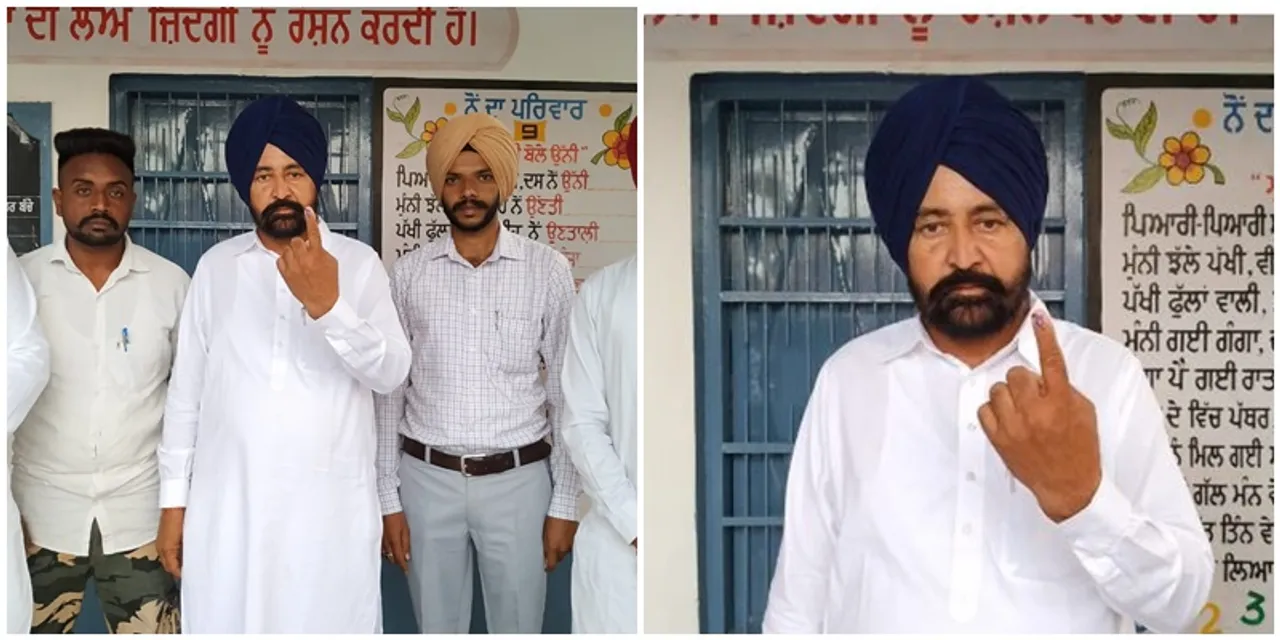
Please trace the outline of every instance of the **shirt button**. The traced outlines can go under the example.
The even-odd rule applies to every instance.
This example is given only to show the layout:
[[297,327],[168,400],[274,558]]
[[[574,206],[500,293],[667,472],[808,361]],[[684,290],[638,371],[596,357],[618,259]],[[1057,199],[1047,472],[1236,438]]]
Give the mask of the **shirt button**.
[[972,528],[970,524],[965,524],[962,528],[962,533],[967,536],[968,535],[972,532]]
[[971,472],[967,472],[969,473],[966,473],[966,479],[971,482],[976,481],[976,477],[975,473]]
[[969,423],[967,426],[968,430],[972,432],[972,431],[976,431],[977,427],[978,426],[974,423]]

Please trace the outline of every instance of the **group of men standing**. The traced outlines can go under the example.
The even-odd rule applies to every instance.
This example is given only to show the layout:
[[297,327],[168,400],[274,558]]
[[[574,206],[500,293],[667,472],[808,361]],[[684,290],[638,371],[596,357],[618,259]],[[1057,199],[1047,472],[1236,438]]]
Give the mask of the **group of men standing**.
[[[13,439],[8,632],[66,632],[76,624],[88,579],[93,577],[112,633],[376,633],[382,630],[380,575],[383,556],[406,571],[416,618],[423,632],[466,633],[470,622],[473,564],[479,569],[490,633],[540,633],[548,574],[574,548],[574,632],[636,631],[636,262],[634,257],[600,270],[576,294],[568,261],[554,249],[507,232],[496,217],[519,176],[516,143],[502,122],[481,113],[454,118],[435,135],[426,152],[429,180],[451,224],[451,233],[397,261],[389,277],[374,249],[330,230],[318,213],[330,147],[320,122],[290,98],[267,97],[245,108],[226,136],[226,163],[231,183],[251,211],[255,230],[217,244],[202,256],[193,275],[128,239],[127,230],[135,203],[134,144],[128,136],[97,128],[58,133],[58,182],[52,200],[67,229],[66,240],[9,261],[9,429]],[[578,498],[585,489],[590,505],[579,529]],[[635,122],[629,151],[636,176]]]

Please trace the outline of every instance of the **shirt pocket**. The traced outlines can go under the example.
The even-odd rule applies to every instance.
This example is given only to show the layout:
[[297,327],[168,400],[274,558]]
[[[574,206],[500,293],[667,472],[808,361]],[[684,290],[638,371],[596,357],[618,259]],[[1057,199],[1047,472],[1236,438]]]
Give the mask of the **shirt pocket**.
[[109,328],[104,346],[112,355],[113,362],[111,368],[120,387],[136,391],[153,387],[167,381],[171,372],[173,349],[171,340],[173,328],[172,324],[161,321],[153,310],[140,308],[133,321],[116,331]]
[[1004,529],[1004,565],[1011,575],[1028,580],[1058,582],[1084,579],[1088,577],[1072,549],[1069,540],[1057,530],[1057,525],[1042,512],[1034,495],[1020,483],[1014,482]]
[[537,317],[532,314],[521,312],[494,311],[493,325],[487,329],[492,333],[487,354],[492,366],[498,370],[507,373],[522,373],[537,372],[540,363],[538,348],[541,337],[541,323]]

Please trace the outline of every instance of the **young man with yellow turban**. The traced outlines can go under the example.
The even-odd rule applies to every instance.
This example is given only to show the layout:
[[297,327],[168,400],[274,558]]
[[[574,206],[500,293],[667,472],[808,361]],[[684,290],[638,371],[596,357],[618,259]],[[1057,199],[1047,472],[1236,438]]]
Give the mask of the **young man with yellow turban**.
[[231,183],[250,210],[257,229],[216,244],[199,260],[183,310],[160,450],[162,516],[156,545],[165,568],[181,580],[182,631],[190,633],[379,633],[381,629],[381,526],[375,473],[374,392],[389,392],[405,381],[411,354],[392,301],[386,271],[373,248],[329,230],[316,211],[329,157],[329,143],[319,122],[301,106],[286,97],[267,97],[249,105],[235,120],[226,139],[226,162]]
[[1137,358],[1119,343],[1070,322],[1050,318],[1043,302],[1030,292],[1031,254],[1041,231],[1050,184],[1045,149],[1034,124],[1011,102],[977,78],[949,77],[920,84],[892,107],[876,133],[864,162],[867,196],[879,236],[906,277],[920,315],[858,337],[833,354],[822,366],[800,428],[789,472],[783,538],[763,626],[767,633],[1121,633],[1140,623],[1157,632],[1183,632],[1199,612],[1209,593],[1214,564],[1209,544],[1165,433],[1164,414]]
[[423,633],[466,633],[470,626],[474,545],[482,583],[488,632],[523,635],[541,632],[547,576],[570,550],[575,530],[579,481],[560,439],[564,405],[560,375],[574,286],[568,260],[551,247],[506,231],[496,216],[501,205],[511,197],[519,173],[516,143],[503,123],[486,114],[469,114],[451,120],[437,132],[427,150],[428,179],[452,226],[449,234],[399,259],[391,276],[393,296],[414,353],[409,380],[378,402],[378,474],[384,524],[384,553],[408,573],[411,599]]

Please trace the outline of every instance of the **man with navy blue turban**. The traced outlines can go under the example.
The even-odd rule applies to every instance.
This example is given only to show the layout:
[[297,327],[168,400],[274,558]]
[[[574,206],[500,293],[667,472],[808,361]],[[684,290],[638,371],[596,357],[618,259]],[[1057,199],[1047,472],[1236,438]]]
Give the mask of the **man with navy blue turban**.
[[231,127],[225,144],[229,179],[254,218],[256,229],[212,246],[198,262],[183,309],[159,452],[161,519],[156,545],[166,570],[181,578],[182,631],[196,633],[380,633],[381,514],[376,485],[373,393],[395,390],[407,377],[411,352],[392,300],[386,270],[372,248],[329,230],[316,211],[330,151],[322,126],[306,109],[286,97],[268,97],[248,105]]
[[865,187],[876,229],[890,256],[904,272],[919,315],[858,337],[829,357],[820,371],[799,431],[789,470],[783,538],[763,624],[766,633],[1118,633],[1139,624],[1158,632],[1183,632],[1202,610],[1212,581],[1215,560],[1164,430],[1164,415],[1138,359],[1123,346],[1083,327],[1050,317],[1044,302],[1030,291],[1032,252],[1042,229],[1049,185],[1045,148],[1034,123],[1014,104],[978,78],[948,77],[923,83],[904,95],[883,119],[866,155]]

